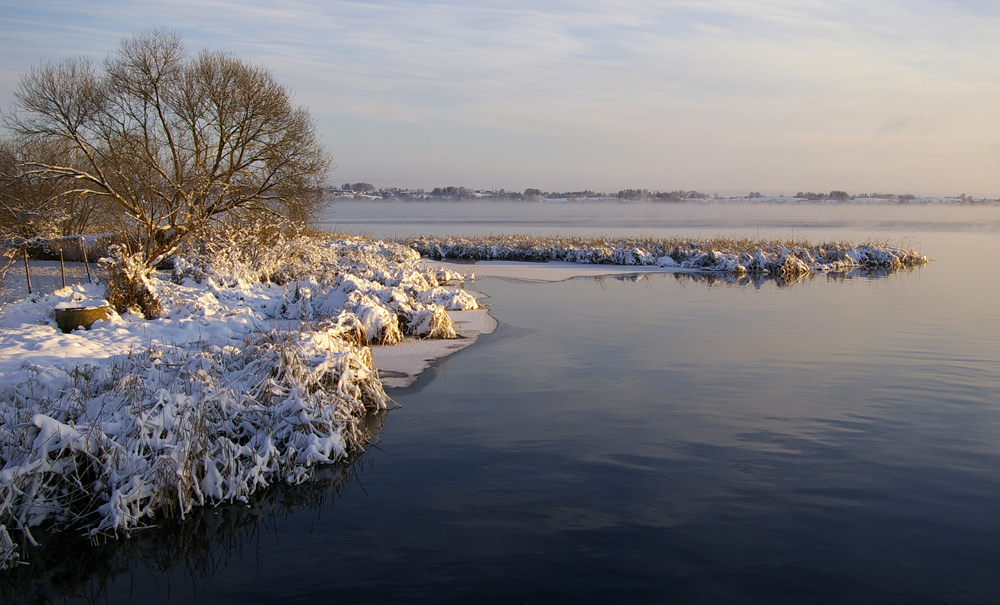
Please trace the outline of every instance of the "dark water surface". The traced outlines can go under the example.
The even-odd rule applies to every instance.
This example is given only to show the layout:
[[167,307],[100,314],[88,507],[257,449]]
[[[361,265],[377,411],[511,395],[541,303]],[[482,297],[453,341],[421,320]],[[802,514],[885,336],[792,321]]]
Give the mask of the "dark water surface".
[[[413,388],[392,393],[401,407],[386,416],[380,442],[356,463],[345,483],[336,478],[308,493],[282,497],[248,514],[237,508],[208,509],[195,527],[160,541],[139,539],[130,551],[80,548],[69,556],[107,559],[87,572],[55,571],[34,581],[32,592],[56,602],[127,602],[294,603],[329,602],[775,602],[1000,602],[1000,290],[993,256],[1000,250],[1000,209],[883,209],[840,220],[824,207],[811,214],[795,208],[794,226],[781,221],[779,209],[738,208],[736,212],[770,222],[780,235],[905,238],[936,260],[925,268],[884,278],[838,280],[820,276],[790,288],[714,286],[666,275],[642,280],[578,279],[552,284],[480,279],[475,287],[488,295],[499,329],[422,376]],[[731,214],[719,214],[715,230],[681,221],[663,236],[694,230],[708,236],[738,232]],[[631,227],[606,223],[588,227],[627,233]]]

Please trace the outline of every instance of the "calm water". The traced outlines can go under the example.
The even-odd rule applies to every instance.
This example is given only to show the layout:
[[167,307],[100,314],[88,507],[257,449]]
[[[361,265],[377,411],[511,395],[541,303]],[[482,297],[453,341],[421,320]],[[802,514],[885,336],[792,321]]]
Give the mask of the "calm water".
[[275,493],[253,507],[210,509],[186,526],[129,543],[51,553],[32,580],[30,592],[56,602],[188,602],[600,602],[610,598],[638,602],[1000,602],[1000,292],[993,257],[1000,248],[1000,208],[602,205],[593,204],[419,205],[337,204],[332,217],[341,228],[379,235],[511,232],[676,235],[752,235],[903,240],[936,260],[923,269],[879,279],[834,280],[821,276],[790,288],[718,286],[665,276],[637,281],[610,278],[543,284],[480,278],[474,286],[486,294],[500,325],[496,333],[440,364],[393,398],[402,406],[385,417],[380,442],[347,472],[306,490]]

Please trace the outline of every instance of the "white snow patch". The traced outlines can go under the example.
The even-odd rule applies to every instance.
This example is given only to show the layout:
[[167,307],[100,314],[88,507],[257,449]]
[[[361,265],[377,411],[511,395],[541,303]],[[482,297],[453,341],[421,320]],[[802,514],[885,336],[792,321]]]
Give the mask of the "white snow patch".
[[99,300],[90,300],[68,301],[64,301],[56,304],[54,308],[56,310],[68,310],[85,309],[98,308],[108,306],[108,301],[101,299]]

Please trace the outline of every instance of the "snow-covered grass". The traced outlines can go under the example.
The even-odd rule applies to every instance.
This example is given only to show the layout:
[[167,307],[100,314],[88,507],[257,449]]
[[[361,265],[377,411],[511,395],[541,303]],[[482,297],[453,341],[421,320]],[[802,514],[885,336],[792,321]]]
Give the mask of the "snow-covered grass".
[[418,253],[402,245],[355,238],[288,237],[276,232],[264,239],[252,232],[223,232],[184,251],[170,272],[155,272],[149,283],[163,310],[151,321],[126,311],[65,335],[55,325],[54,309],[61,304],[104,298],[103,285],[79,284],[9,302],[0,317],[0,569],[24,560],[37,528],[122,536],[162,515],[185,514],[198,505],[244,500],[270,484],[306,482],[318,466],[336,462],[361,449],[368,435],[358,427],[364,415],[391,405],[372,363],[371,344],[391,344],[406,338],[454,338],[455,331],[447,311],[477,309],[475,297],[445,283],[460,276],[420,264]]
[[417,237],[404,242],[423,255],[433,259],[479,260],[552,261],[633,266],[654,266],[713,272],[724,272],[736,275],[769,275],[788,280],[813,272],[846,271],[860,268],[873,271],[896,270],[926,264],[929,259],[915,251],[882,243],[872,242],[857,244],[839,242],[816,244],[807,241],[787,240],[759,240],[744,238],[722,238],[707,240],[640,238],[586,238],[551,236],[514,235],[502,236],[446,238]]

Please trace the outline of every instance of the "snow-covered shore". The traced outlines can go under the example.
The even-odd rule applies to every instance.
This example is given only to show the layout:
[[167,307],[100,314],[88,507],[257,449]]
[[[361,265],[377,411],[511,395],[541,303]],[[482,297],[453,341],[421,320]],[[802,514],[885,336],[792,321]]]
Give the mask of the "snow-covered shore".
[[[54,309],[104,298],[103,285],[81,283],[36,294],[6,304],[0,318],[0,568],[18,562],[37,528],[77,530],[90,535],[125,535],[162,514],[186,514],[193,506],[244,499],[276,482],[302,483],[321,465],[333,463],[362,448],[368,436],[361,427],[364,416],[391,406],[374,365],[371,346],[422,343],[432,339],[464,344],[472,341],[448,313],[482,314],[474,296],[449,283],[462,276],[421,263],[417,253],[402,245],[347,238],[325,243],[305,236],[246,254],[213,249],[178,260],[173,273],[155,275],[153,282],[164,312],[154,320],[112,311],[109,319],[64,335],[56,326]],[[482,317],[469,325],[468,336],[491,329]],[[411,352],[404,369],[424,362],[428,351]]]

